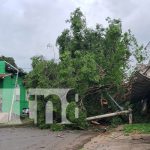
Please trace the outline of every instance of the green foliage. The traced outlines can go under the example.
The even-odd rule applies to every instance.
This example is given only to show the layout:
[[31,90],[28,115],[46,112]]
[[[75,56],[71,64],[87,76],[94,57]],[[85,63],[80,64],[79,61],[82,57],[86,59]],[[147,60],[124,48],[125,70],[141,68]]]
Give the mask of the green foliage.
[[145,124],[147,123],[143,124],[128,124],[124,126],[124,132],[127,133],[139,133],[150,134],[150,124],[149,123]]
[[62,131],[64,129],[64,125],[56,123],[50,125],[50,129],[53,131]]
[[131,102],[127,101],[124,103],[124,109],[126,109],[126,110],[130,108],[132,108],[132,106]]
[[101,96],[99,93],[95,93],[95,94],[88,95],[88,96],[84,98],[83,103],[87,113],[87,116],[90,116],[99,115],[103,113],[104,113],[103,110],[103,109],[100,104],[100,100]]
[[[72,13],[70,18],[68,21],[70,24],[70,29],[65,29],[62,33],[57,40],[57,45],[59,46],[62,72],[62,76],[68,85],[74,87],[80,91],[83,95],[88,88],[93,86],[111,84],[115,86],[119,87],[126,77],[126,71],[129,66],[130,62],[129,61],[131,57],[139,62],[140,62],[144,59],[143,55],[142,46],[139,46],[134,36],[132,35],[130,30],[123,33],[121,21],[117,19],[112,20],[109,18],[106,19],[108,23],[108,27],[105,28],[101,25],[97,24],[95,29],[88,28],[86,25],[86,19],[79,8]],[[67,80],[68,76],[70,78]]]
[[77,119],[75,116],[75,108],[77,108],[77,104],[75,102],[71,102],[67,108],[67,116],[68,120],[69,120],[73,123],[72,127],[77,128],[83,129],[87,127],[86,116],[86,115],[85,111],[79,110],[79,115],[78,113],[79,117]]
[[44,97],[40,97],[40,99],[38,96],[37,107],[37,117],[38,115],[37,120],[37,124],[39,128],[43,129],[48,128],[48,125],[45,124],[45,106],[46,102],[44,101]]
[[97,72],[97,65],[94,58],[94,54],[90,53],[86,53],[85,55],[81,55],[83,54],[79,51],[76,51],[75,55],[73,56],[77,56],[73,59],[71,58],[71,54],[68,50],[68,52],[65,52],[62,56],[62,61],[60,64],[60,78],[62,85],[64,85],[68,87],[74,87],[79,94],[83,96],[84,94],[87,90],[90,85],[96,85],[99,81],[100,79],[99,72]]
[[57,87],[58,85],[58,65],[53,61],[49,61],[45,60],[43,56],[36,56],[32,58],[32,64],[33,70],[26,76],[26,80],[27,80],[26,86],[32,88],[30,87],[35,88],[35,87],[38,88],[44,88]]
[[[50,126],[52,125],[46,125],[45,122],[45,115],[46,105],[48,101],[51,101],[53,104],[53,121],[54,121],[56,125],[56,130],[57,128],[57,122],[58,124],[61,120],[61,105],[59,97],[55,95],[50,95],[50,96],[43,98],[45,97],[40,97],[38,100],[38,108],[37,110],[38,114],[37,112],[38,117],[37,118],[38,126],[41,128],[47,128],[52,127]],[[53,127],[51,128],[55,128],[55,126],[52,126]]]
[[123,123],[122,119],[118,116],[116,116],[112,118],[111,121],[111,126],[114,127],[115,127]]
[[[120,90],[121,85],[127,77],[127,70],[130,66],[130,58],[134,58],[135,62],[139,62],[143,61],[144,57],[143,52],[143,47],[138,45],[136,40],[134,36],[132,35],[130,30],[126,32],[122,32],[122,25],[120,20],[107,18],[108,26],[104,27],[98,23],[95,28],[88,28],[86,24],[86,18],[78,7],[74,12],[71,13],[70,18],[66,22],[70,24],[69,28],[64,30],[58,38],[56,43],[59,49],[60,55],[60,60],[59,64],[52,61],[45,60],[43,56],[36,56],[32,58],[32,64],[33,70],[27,75],[26,79],[27,83],[27,87],[40,88],[73,88],[80,95],[80,99],[79,104],[83,109],[83,102],[89,99],[89,95],[93,94],[90,102],[86,104],[87,108],[91,109],[87,111],[89,115],[93,115],[98,113],[102,110],[98,107],[93,108],[98,110],[93,111],[94,113],[89,113],[92,109],[94,105],[96,97],[95,90],[91,93],[90,89],[97,89],[104,85],[111,85],[110,91],[112,94],[119,90]],[[75,125],[81,127],[85,127],[85,123],[84,121],[86,116],[83,110],[80,113],[80,119],[76,120],[73,116],[73,109],[68,109],[69,118],[73,121]],[[44,104],[40,104],[39,106],[41,110],[45,109]],[[74,108],[76,104],[72,103],[69,105]],[[100,90],[97,91],[100,99],[101,95]]]

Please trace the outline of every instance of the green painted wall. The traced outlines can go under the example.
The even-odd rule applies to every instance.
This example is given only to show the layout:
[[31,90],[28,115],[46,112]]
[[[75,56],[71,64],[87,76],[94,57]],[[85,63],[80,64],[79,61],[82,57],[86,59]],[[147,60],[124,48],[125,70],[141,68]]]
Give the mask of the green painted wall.
[[5,74],[5,69],[6,65],[4,61],[0,61],[0,74]]
[[[11,107],[12,100],[14,92],[16,77],[16,75],[12,75],[14,76],[8,76],[3,79],[0,79],[0,84],[2,101],[2,112],[9,112]],[[20,100],[16,100],[16,99],[15,97],[13,108],[13,113],[20,115],[22,113],[22,109],[24,108],[28,108],[28,101],[26,99],[26,90],[23,84],[23,80],[20,76],[18,79],[17,85],[18,84],[20,88]],[[1,60],[0,62],[1,68],[3,68],[2,65],[2,64],[4,65],[6,64],[1,63]],[[0,70],[4,71],[2,70],[4,69],[1,69]]]

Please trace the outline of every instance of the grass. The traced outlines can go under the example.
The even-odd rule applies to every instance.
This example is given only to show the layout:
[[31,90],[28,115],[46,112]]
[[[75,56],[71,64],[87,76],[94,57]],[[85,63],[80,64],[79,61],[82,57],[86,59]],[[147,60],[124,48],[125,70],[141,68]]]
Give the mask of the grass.
[[137,133],[150,134],[150,123],[144,123],[142,124],[127,124],[124,126],[124,130],[125,134],[133,133]]

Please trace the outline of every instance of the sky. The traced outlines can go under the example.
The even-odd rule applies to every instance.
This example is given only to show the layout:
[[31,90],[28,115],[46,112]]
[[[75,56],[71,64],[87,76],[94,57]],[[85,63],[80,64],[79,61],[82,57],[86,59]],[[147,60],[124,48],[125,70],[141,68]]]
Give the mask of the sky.
[[106,26],[107,22],[104,20],[108,17],[114,18],[122,20],[123,30],[125,31],[130,29],[137,39],[139,43],[146,45],[150,40],[150,30],[149,32],[150,24],[150,16],[149,12],[150,0],[92,0],[0,0],[0,55],[12,57],[15,59],[17,65],[27,71],[31,70],[31,62],[30,58],[36,55],[44,55],[46,59],[53,59],[55,54],[55,59],[58,59],[59,55],[58,49],[55,45],[57,37],[59,36],[64,29],[69,26],[64,21],[69,18],[71,12],[73,12],[79,6],[87,19],[87,25],[90,27],[95,27],[95,24],[98,23]]

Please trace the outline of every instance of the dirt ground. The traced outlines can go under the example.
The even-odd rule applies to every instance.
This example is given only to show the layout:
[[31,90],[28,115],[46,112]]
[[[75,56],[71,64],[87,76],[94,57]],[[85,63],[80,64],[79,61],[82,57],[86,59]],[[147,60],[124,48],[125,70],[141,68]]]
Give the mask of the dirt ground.
[[83,145],[84,143],[88,142],[91,138],[91,137],[95,136],[95,133],[91,132],[83,131],[67,131],[57,132],[53,132],[49,130],[42,130],[35,128],[0,128],[0,150],[69,150],[80,149]]
[[113,131],[115,132],[101,134],[91,139],[91,141],[85,144],[82,150],[150,150],[150,134],[131,134],[127,136],[121,131]]

